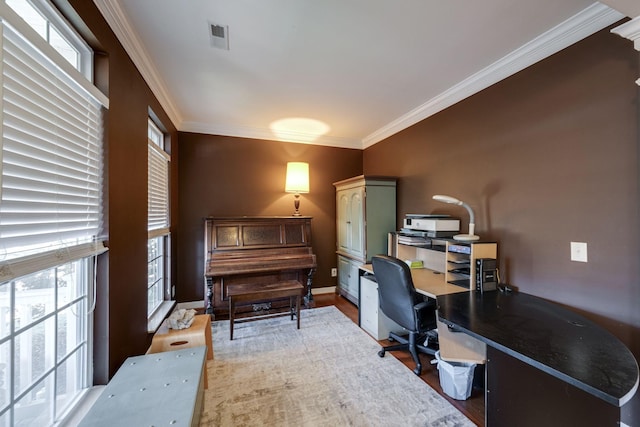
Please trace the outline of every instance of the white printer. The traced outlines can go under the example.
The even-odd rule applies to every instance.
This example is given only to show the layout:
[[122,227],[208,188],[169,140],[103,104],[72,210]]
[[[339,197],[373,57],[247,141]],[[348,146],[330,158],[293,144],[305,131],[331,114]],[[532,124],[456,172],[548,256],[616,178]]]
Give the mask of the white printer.
[[[460,229],[460,220],[446,215],[414,214],[406,214],[404,221],[404,229],[428,232],[432,232],[430,237],[445,237],[453,232],[458,232]],[[444,232],[439,236],[440,232]]]

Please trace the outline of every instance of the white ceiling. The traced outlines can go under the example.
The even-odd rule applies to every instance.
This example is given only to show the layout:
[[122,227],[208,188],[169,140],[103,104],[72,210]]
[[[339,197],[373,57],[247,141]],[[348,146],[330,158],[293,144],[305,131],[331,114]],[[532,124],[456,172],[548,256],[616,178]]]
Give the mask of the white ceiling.
[[[624,14],[592,0],[448,0],[94,0],[153,91],[179,130],[212,134],[303,142],[342,147],[365,148],[542,59],[623,18]],[[283,118],[306,118],[323,122],[330,129],[319,137],[307,126],[276,135],[271,128],[272,123]],[[209,23],[229,26],[229,50],[214,49],[209,39]],[[633,0],[611,0],[615,3],[631,4]]]

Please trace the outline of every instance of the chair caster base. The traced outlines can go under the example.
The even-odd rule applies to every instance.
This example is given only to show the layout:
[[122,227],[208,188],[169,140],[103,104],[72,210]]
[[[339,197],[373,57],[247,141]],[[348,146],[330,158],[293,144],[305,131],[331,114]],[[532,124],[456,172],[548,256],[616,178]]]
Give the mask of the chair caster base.
[[385,350],[381,350],[377,353],[379,357],[383,358],[385,355]]

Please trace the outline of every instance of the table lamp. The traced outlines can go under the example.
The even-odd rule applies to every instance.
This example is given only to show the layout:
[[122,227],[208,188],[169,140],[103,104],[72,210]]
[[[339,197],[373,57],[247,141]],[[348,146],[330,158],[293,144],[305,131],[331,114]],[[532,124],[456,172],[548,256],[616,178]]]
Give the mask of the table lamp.
[[300,200],[299,198],[301,193],[309,193],[309,167],[308,163],[302,162],[288,162],[287,165],[285,189],[285,192],[290,193],[294,193],[294,205],[295,209],[294,216],[300,216],[299,205],[300,207]]
[[432,198],[437,201],[462,206],[467,209],[470,218],[469,225],[469,229],[468,234],[458,234],[453,237],[454,240],[465,241],[472,241],[479,240],[479,236],[474,234],[475,230],[475,218],[474,213],[472,209],[468,204],[453,197],[444,195],[434,195]]

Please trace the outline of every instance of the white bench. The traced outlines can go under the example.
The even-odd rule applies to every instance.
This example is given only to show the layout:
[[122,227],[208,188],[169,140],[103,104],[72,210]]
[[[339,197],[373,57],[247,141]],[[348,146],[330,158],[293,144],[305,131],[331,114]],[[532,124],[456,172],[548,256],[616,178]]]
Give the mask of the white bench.
[[207,346],[131,357],[126,360],[105,388],[100,396],[79,424],[80,427],[112,427],[168,426],[177,427],[198,426],[203,407],[204,387],[204,369],[206,362]]

